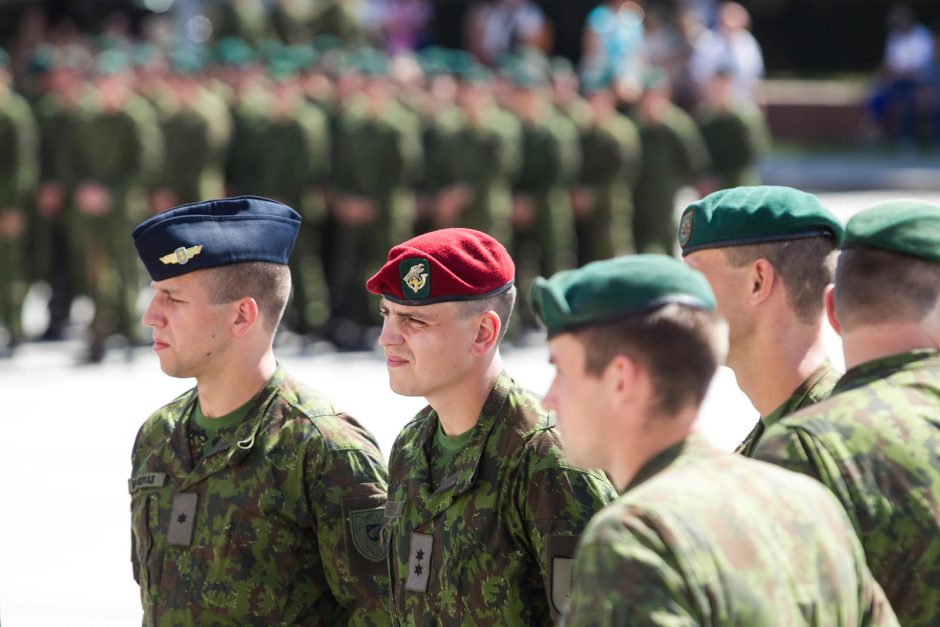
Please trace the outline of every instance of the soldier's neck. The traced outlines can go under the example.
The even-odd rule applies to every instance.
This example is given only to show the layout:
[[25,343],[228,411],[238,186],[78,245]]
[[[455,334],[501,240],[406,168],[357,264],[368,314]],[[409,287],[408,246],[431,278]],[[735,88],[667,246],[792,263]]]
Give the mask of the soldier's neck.
[[848,330],[842,329],[843,349],[847,369],[878,359],[919,349],[940,349],[940,342],[922,324],[903,322],[888,322],[874,325],[866,325]]
[[473,428],[478,422],[484,405],[492,390],[503,367],[498,351],[488,364],[482,364],[480,369],[461,378],[459,383],[428,398],[428,402],[437,414],[444,433],[449,436],[459,435]]
[[197,393],[201,411],[205,416],[210,418],[223,416],[239,408],[255,396],[273,375],[278,366],[272,350],[268,350],[259,358],[252,360],[229,359],[227,367],[197,377]]
[[729,364],[734,371],[739,386],[762,416],[768,415],[788,399],[812,373],[827,360],[820,325],[805,325],[792,321],[764,325],[749,341],[749,345],[742,356]]

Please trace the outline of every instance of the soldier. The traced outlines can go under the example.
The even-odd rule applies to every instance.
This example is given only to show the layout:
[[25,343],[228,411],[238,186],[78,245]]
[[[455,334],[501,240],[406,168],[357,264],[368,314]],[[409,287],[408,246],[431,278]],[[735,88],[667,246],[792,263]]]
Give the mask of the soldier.
[[[514,183],[513,205],[510,216],[513,227],[513,257],[518,261],[519,281],[524,290],[538,274],[551,274],[559,270],[574,267],[576,260],[574,225],[569,188],[578,175],[581,159],[578,131],[571,121],[556,111],[549,98],[547,88],[547,74],[539,59],[531,57],[517,61],[512,71],[515,84],[512,95],[513,110],[522,124],[522,158],[519,172]],[[523,294],[522,314],[528,323],[535,324],[525,302],[527,294]]]
[[153,331],[153,346],[163,371],[173,377],[195,377],[197,386],[154,413],[141,427],[134,445],[131,481],[132,555],[135,578],[140,586],[145,625],[196,624],[387,625],[385,551],[380,538],[387,472],[374,437],[323,395],[291,378],[277,363],[271,345],[291,287],[288,258],[299,228],[300,215],[285,205],[259,197],[240,197],[183,205],[150,218],[133,231],[135,246],[153,281],[155,293],[142,321]]
[[582,161],[578,182],[571,194],[577,239],[578,265],[593,261],[635,252],[633,229],[633,204],[632,191],[638,177],[641,158],[641,148],[638,133],[634,124],[616,110],[616,97],[604,77],[595,73],[586,75],[583,86],[589,105],[589,118],[580,130]]
[[69,318],[71,302],[80,289],[80,273],[75,270],[79,264],[73,263],[69,235],[75,220],[72,203],[75,180],[75,134],[79,118],[79,98],[81,91],[81,77],[72,57],[59,48],[43,47],[35,51],[30,65],[40,77],[36,97],[32,104],[39,133],[39,160],[38,183],[33,203],[33,218],[31,247],[36,264],[34,278],[47,282],[51,289],[49,304],[49,324],[42,337],[49,340],[61,339]]
[[633,117],[640,134],[642,150],[642,164],[634,192],[635,213],[634,230],[637,252],[671,254],[675,246],[675,201],[677,192],[684,186],[698,182],[707,172],[709,161],[707,148],[694,120],[670,101],[671,93],[668,77],[659,70],[647,76],[645,89],[635,109]]
[[387,263],[366,283],[369,291],[382,296],[381,309],[385,322],[379,342],[385,352],[391,389],[400,395],[425,397],[429,404],[400,433],[391,451],[389,500],[385,512],[389,560],[391,609],[395,625],[464,624],[549,625],[561,608],[569,588],[569,567],[580,532],[590,517],[616,495],[602,473],[571,470],[549,415],[539,409],[538,401],[505,373],[498,349],[515,300],[514,267],[506,249],[493,238],[472,229],[441,229],[406,241],[390,250]]
[[679,241],[686,264],[704,273],[715,292],[719,311],[729,324],[729,350],[726,364],[732,369],[741,388],[762,417],[736,451],[750,457],[764,431],[785,416],[828,397],[840,375],[829,362],[823,342],[823,293],[832,280],[838,248],[843,232],[842,225],[814,196],[788,187],[757,186],[718,191],[687,207],[680,222]]
[[867,567],[860,544],[836,500],[813,481],[737,456],[712,449],[692,428],[725,346],[724,331],[706,278],[673,259],[658,255],[640,255],[600,261],[535,282],[531,301],[549,333],[549,355],[557,371],[543,404],[557,413],[559,429],[574,466],[604,468],[623,494],[594,518],[581,538],[572,574],[573,587],[564,625],[843,625],[898,624]]
[[273,60],[269,69],[271,84],[266,93],[262,110],[258,112],[256,135],[259,157],[253,165],[251,187],[256,193],[276,199],[298,209],[303,218],[298,236],[297,248],[291,260],[293,293],[285,320],[291,330],[301,335],[325,332],[329,313],[329,295],[321,260],[321,233],[326,210],[322,190],[329,176],[331,143],[327,117],[320,109],[306,100],[296,73],[296,62],[286,54]]
[[35,120],[28,102],[13,90],[6,51],[0,50],[0,269],[0,321],[9,336],[5,347],[0,343],[0,351],[11,352],[23,338],[22,323],[22,305],[28,288],[29,274],[26,269],[27,252],[25,246],[28,202],[31,198],[37,183],[39,138]]
[[381,265],[385,253],[395,242],[404,240],[413,232],[414,200],[409,187],[420,171],[422,159],[419,124],[415,117],[392,98],[385,75],[387,63],[383,55],[365,54],[359,61],[359,68],[365,78],[363,93],[346,104],[340,116],[335,144],[332,209],[335,225],[330,280],[334,314],[333,340],[342,348],[357,348],[369,345],[366,329],[379,323],[377,312],[361,288],[373,268]]
[[161,177],[152,196],[152,208],[155,213],[180,204],[185,204],[223,195],[224,189],[224,161],[231,135],[232,122],[225,102],[200,84],[199,74],[202,70],[202,60],[192,51],[176,51],[171,56],[172,72],[166,79],[167,88],[155,99],[164,141],[164,156]]
[[135,334],[136,302],[140,289],[137,262],[125,234],[143,215],[145,189],[154,181],[161,162],[162,140],[155,112],[145,100],[133,93],[128,85],[128,59],[117,50],[108,50],[99,55],[94,90],[88,93],[83,103],[82,116],[76,135],[76,162],[78,183],[75,192],[75,203],[79,219],[74,234],[75,251],[83,257],[88,291],[95,304],[88,361],[97,362],[104,358],[105,340],[114,332],[133,342]]
[[835,289],[826,291],[826,310],[835,329],[841,333],[847,369],[828,399],[780,421],[765,433],[753,456],[818,479],[839,498],[860,537],[871,569],[903,625],[936,625],[940,619],[940,463],[940,324],[940,206],[915,200],[886,202],[858,213],[849,220],[835,275]]

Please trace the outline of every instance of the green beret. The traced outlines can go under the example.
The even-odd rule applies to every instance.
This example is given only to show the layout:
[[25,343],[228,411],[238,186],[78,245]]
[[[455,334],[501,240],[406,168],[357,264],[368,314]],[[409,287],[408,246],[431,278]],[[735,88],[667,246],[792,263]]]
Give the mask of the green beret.
[[754,244],[818,236],[831,236],[839,245],[843,235],[843,227],[833,214],[822,205],[816,196],[792,188],[780,186],[744,186],[715,192],[688,206],[682,215],[678,231],[678,238],[683,256],[702,249]]
[[884,202],[859,212],[850,219],[846,226],[843,249],[858,247],[870,247],[908,255],[934,262],[940,262],[940,205],[911,199]]
[[530,299],[535,312],[547,329],[549,336],[577,329],[589,324],[607,322],[627,315],[646,312],[668,304],[680,304],[711,311],[715,309],[714,295],[706,279],[702,274],[670,256],[644,254],[616,258],[590,263],[578,269],[559,272],[548,279],[538,277],[530,290]]

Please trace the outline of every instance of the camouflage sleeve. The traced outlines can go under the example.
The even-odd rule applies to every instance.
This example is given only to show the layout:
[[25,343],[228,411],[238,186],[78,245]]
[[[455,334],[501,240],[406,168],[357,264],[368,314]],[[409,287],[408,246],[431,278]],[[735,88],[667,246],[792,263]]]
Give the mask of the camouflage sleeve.
[[337,602],[349,611],[349,625],[385,625],[389,623],[387,603],[388,579],[384,547],[380,538],[387,492],[387,470],[376,445],[364,437],[361,445],[337,447],[320,446],[308,456],[306,477],[308,499],[315,518],[316,533],[326,580]]
[[623,625],[667,625],[671,627],[702,624],[690,603],[688,586],[673,552],[652,523],[629,513],[627,521],[607,514],[592,526],[579,547],[573,570],[570,602],[562,624],[566,626]]
[[778,423],[769,429],[759,441],[753,453],[753,458],[774,464],[788,470],[806,475],[822,483],[835,495],[847,513],[856,533],[861,533],[860,517],[849,486],[845,480],[835,457],[819,440],[806,430]]
[[575,551],[580,535],[594,514],[600,510],[616,497],[615,490],[601,473],[577,470],[569,467],[557,436],[552,432],[542,432],[529,446],[527,464],[517,495],[518,523],[509,527],[517,538],[517,542],[528,551],[532,560],[538,565],[553,617],[557,619],[570,590],[571,572]]

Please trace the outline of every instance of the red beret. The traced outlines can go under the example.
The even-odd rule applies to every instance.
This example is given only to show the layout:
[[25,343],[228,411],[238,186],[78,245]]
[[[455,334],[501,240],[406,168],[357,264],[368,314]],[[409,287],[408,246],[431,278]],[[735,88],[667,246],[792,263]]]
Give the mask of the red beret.
[[493,238],[479,231],[463,228],[447,228],[420,235],[392,248],[385,265],[367,281],[366,286],[371,293],[379,294],[394,302],[411,305],[425,305],[448,301],[469,300],[486,298],[508,290],[513,284],[515,271],[514,264],[505,248]]

